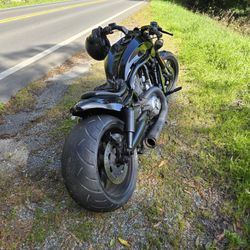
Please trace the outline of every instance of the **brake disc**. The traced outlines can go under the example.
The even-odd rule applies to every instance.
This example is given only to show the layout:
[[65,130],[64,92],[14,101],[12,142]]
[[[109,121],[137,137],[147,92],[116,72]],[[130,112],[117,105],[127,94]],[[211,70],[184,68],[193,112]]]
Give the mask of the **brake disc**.
[[116,157],[117,159],[117,146],[113,145],[112,141],[111,143],[110,141],[106,146],[104,154],[104,165],[105,171],[110,181],[115,184],[120,184],[125,180],[128,170],[128,164],[117,164]]

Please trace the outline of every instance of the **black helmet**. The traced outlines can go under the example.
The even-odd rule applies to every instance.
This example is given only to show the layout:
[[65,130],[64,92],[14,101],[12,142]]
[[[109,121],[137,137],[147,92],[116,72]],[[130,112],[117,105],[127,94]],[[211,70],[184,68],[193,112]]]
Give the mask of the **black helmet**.
[[91,31],[93,32],[91,34],[91,35],[87,37],[85,43],[85,47],[89,55],[96,60],[104,60],[108,53],[110,48],[110,43],[106,35],[101,27],[99,27]]

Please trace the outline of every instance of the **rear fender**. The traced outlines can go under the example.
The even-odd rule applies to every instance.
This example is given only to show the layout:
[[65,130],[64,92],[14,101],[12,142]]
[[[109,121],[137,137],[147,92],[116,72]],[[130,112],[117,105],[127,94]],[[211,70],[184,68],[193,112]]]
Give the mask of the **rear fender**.
[[121,99],[117,97],[111,96],[99,96],[97,97],[93,97],[79,101],[70,111],[73,116],[83,117],[84,115],[90,111],[95,111],[103,113],[107,113],[113,112],[115,116],[119,116],[124,106],[121,102]]

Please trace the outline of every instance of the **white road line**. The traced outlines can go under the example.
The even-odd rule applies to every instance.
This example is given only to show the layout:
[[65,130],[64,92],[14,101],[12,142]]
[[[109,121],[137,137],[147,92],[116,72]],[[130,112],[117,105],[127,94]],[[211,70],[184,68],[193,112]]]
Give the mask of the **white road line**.
[[30,58],[6,70],[0,73],[0,80],[2,80],[7,77],[35,62],[52,53],[62,47],[87,34],[92,31],[95,27],[100,26],[119,16],[132,9],[144,3],[144,1],[142,1],[124,10],[113,16],[108,18],[97,24],[83,31],[54,46]]

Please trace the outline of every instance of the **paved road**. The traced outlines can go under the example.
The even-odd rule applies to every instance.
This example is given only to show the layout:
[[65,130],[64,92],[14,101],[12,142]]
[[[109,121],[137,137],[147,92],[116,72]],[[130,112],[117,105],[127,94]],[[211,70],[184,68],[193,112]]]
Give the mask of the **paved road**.
[[71,1],[33,6],[0,10],[0,102],[7,102],[11,96],[16,94],[17,91],[31,82],[43,76],[50,69],[61,64],[73,54],[81,49],[84,43],[84,38],[90,31],[92,27],[100,24],[105,25],[111,22],[117,22],[142,6],[143,1],[129,0],[71,0]]

